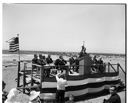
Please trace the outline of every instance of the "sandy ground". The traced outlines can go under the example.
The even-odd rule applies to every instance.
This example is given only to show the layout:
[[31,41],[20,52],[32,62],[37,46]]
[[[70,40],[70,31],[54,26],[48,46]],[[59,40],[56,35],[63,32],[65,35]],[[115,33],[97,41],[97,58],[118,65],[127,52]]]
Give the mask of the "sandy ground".
[[[111,96],[109,95],[105,95],[107,96],[103,96],[96,98],[83,101],[77,102],[75,103],[103,103],[103,100],[109,98]],[[126,99],[125,95],[126,97],[126,92],[124,91],[119,93],[118,93],[121,99],[121,103],[126,103]]]

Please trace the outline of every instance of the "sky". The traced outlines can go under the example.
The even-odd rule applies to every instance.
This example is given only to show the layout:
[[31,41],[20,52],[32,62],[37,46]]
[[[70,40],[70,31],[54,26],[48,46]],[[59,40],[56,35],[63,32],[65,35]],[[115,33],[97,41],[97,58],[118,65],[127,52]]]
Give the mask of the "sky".
[[54,51],[79,52],[83,43],[83,41],[85,41],[86,52],[105,53],[125,53],[125,42],[126,44],[125,38],[126,34],[125,33],[125,5],[103,4],[68,4],[31,4],[26,4],[4,3],[3,6],[3,39],[2,41],[3,45],[2,49],[9,49],[9,45],[6,41],[13,37],[17,36],[17,34],[19,34],[20,46],[20,50],[33,50],[50,51]]

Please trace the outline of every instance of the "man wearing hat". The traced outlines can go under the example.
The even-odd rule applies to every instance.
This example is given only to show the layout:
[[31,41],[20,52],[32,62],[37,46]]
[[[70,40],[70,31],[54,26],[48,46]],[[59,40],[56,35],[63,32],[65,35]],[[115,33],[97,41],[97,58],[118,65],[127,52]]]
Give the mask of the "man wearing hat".
[[111,86],[109,90],[111,95],[109,99],[105,100],[107,99],[104,99],[104,103],[121,103],[121,101],[120,97],[116,92],[116,86],[112,86],[112,88]]
[[56,99],[57,103],[64,103],[65,101],[65,97],[64,99],[65,95],[65,87],[67,84],[67,82],[65,74],[61,73],[62,74],[57,74],[56,77],[57,82],[57,86]]
[[29,100],[33,103],[37,103],[39,100],[40,92],[35,91],[31,91],[30,93]]

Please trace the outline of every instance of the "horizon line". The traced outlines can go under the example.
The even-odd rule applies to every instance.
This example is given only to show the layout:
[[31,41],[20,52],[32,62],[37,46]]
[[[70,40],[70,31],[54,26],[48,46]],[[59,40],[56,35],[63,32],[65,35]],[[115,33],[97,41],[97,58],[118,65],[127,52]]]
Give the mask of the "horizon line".
[[[78,53],[80,52],[70,51],[53,51],[41,50],[19,50],[22,51],[31,51],[35,52],[33,51],[38,52],[65,52],[69,53],[74,52],[74,53]],[[125,55],[127,53],[113,53],[107,52],[109,53],[105,52],[87,52],[90,54],[121,54]],[[9,53],[9,50],[7,49],[2,49],[2,51],[8,51]],[[10,53],[11,53],[11,52],[10,51]]]

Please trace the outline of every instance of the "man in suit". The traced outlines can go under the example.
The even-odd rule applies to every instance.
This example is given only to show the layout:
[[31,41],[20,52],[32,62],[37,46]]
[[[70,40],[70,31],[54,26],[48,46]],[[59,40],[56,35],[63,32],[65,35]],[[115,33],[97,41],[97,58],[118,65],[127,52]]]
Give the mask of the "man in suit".
[[55,65],[57,68],[57,69],[61,70],[62,73],[64,69],[65,71],[66,69],[66,67],[65,66],[67,62],[68,61],[64,60],[63,56],[60,55],[58,59],[55,61]]
[[104,103],[121,103],[121,101],[120,97],[117,93],[116,90],[116,86],[112,86],[112,88],[111,86],[109,90],[111,95],[109,99],[104,99]]

